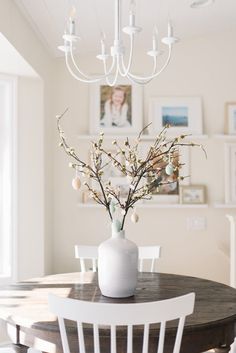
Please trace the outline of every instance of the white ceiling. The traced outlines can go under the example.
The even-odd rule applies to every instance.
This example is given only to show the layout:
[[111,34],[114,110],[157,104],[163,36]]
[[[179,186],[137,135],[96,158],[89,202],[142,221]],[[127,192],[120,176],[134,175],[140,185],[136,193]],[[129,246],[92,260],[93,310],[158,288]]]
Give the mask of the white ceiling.
[[[79,51],[83,53],[90,52],[98,52],[100,47],[100,32],[104,31],[106,35],[106,40],[110,46],[113,36],[113,12],[114,0],[108,0],[14,0],[37,34],[47,48],[56,56],[62,55],[56,47],[63,43],[61,38],[64,31],[65,21],[69,14],[73,5],[76,7],[77,17],[77,33],[81,38]],[[137,24],[144,28],[142,33],[138,35],[137,45],[146,49],[151,45],[151,38],[154,25],[157,24],[161,37],[165,35],[166,29],[166,23],[169,11],[175,30],[175,34],[182,39],[236,30],[236,0],[215,0],[214,5],[200,9],[190,9],[191,0],[137,0]],[[126,25],[128,20],[128,13],[130,0],[123,0],[123,15],[122,26]]]

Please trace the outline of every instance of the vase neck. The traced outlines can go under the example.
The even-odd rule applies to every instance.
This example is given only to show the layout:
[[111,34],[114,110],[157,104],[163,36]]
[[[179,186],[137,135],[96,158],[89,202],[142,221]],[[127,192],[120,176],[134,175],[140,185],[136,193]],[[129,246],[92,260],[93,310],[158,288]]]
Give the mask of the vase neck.
[[126,231],[122,230],[118,232],[112,231],[112,238],[121,238],[119,239],[125,238],[125,232]]

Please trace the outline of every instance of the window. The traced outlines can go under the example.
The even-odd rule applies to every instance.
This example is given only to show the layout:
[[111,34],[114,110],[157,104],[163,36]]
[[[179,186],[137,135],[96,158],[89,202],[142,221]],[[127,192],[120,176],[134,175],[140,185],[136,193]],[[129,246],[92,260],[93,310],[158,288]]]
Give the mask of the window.
[[14,206],[16,203],[14,199],[15,190],[14,185],[15,162],[14,149],[15,114],[15,95],[16,79],[11,77],[0,75],[0,108],[1,106],[0,115],[0,283],[7,282],[13,277],[13,248],[14,220]]

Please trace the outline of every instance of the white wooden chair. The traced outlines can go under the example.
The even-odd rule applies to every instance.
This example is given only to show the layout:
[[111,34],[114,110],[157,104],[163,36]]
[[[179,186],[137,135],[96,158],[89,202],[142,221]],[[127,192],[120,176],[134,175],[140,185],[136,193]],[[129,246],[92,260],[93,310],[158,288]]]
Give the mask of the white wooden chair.
[[143,269],[144,261],[147,260],[151,261],[150,273],[155,271],[155,268],[156,260],[160,258],[161,252],[161,247],[157,245],[158,246],[140,246],[138,247],[139,253],[139,272],[143,272]]
[[[75,258],[79,259],[80,261],[81,272],[85,272],[88,268],[88,265],[86,268],[86,260],[88,260],[92,261],[92,272],[96,272],[97,263],[98,255],[98,248],[97,246],[75,245]],[[139,272],[142,272],[143,270],[144,261],[148,260],[151,261],[150,272],[154,272],[155,270],[156,260],[160,258],[161,252],[161,247],[157,245],[158,246],[140,246],[138,247],[139,253]]]
[[89,261],[90,267],[92,263],[92,271],[95,272],[96,272],[97,263],[98,255],[98,247],[96,246],[76,245],[75,246],[75,258],[79,259],[80,263],[81,272],[86,272],[87,269],[88,271],[88,265],[86,268],[86,260],[91,260]]
[[166,324],[169,320],[179,319],[174,348],[172,353],[179,353],[186,316],[193,312],[195,297],[195,293],[190,293],[183,296],[154,302],[123,304],[117,303],[113,304],[90,302],[58,297],[53,294],[49,294],[49,308],[58,318],[59,325],[63,349],[63,353],[70,353],[70,351],[65,323],[65,319],[76,321],[78,333],[79,349],[80,353],[86,353],[84,341],[83,323],[85,323],[93,325],[93,332],[94,352],[100,352],[99,333],[99,325],[103,325],[110,327],[111,340],[110,345],[110,353],[116,353],[116,326],[127,326],[127,353],[133,353],[133,325],[144,325],[143,340],[143,346],[142,353],[148,353],[149,343],[148,341],[150,324],[160,323],[160,328],[158,348],[158,353],[163,353]]

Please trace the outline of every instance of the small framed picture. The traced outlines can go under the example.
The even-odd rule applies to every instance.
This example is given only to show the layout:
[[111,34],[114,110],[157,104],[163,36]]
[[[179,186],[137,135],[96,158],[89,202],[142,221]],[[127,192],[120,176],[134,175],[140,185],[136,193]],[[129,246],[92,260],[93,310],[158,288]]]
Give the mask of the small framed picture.
[[102,131],[106,134],[122,135],[123,134],[138,134],[142,128],[142,114],[143,110],[142,99],[142,86],[134,85],[124,79],[125,80],[120,80],[118,85],[111,87],[105,82],[91,85],[90,92],[90,134],[97,133]]
[[180,189],[180,203],[185,204],[204,204],[206,201],[206,190],[204,185],[189,185],[187,186],[181,186]]
[[149,122],[152,123],[150,131],[152,130],[152,133],[158,133],[167,125],[171,126],[168,132],[171,135],[182,134],[202,134],[202,114],[201,97],[157,97],[155,98],[151,98],[149,104]]
[[228,134],[236,134],[236,102],[229,102],[225,104],[225,133]]

